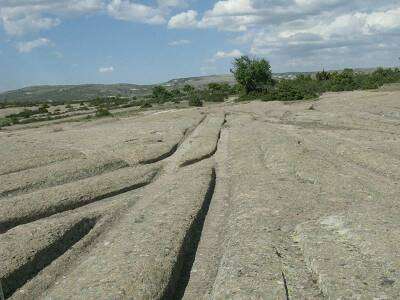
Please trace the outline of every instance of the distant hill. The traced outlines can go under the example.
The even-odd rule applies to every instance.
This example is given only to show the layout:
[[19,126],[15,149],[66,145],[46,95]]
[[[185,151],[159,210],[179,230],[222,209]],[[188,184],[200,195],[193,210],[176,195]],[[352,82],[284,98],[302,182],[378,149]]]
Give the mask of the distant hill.
[[130,96],[141,95],[149,92],[149,86],[130,84],[112,84],[108,85],[96,84],[84,84],[82,85],[65,85],[43,86],[34,86],[6,92],[0,94],[0,102],[18,102],[22,103],[27,102],[41,102],[45,101],[60,102],[66,101],[87,100],[93,99],[97,97],[105,97],[113,95]]
[[[150,93],[154,85],[119,84],[84,84],[80,85],[53,85],[33,86],[11,91],[0,93],[0,102],[17,102],[21,103],[32,102],[40,102],[49,101],[56,102],[73,101],[90,100],[99,97],[106,97],[119,95],[123,97],[141,96]],[[233,83],[235,82],[233,76],[229,75],[214,75],[210,76],[195,77],[175,79],[160,84],[170,88],[181,87],[186,84],[192,85],[198,88],[212,82],[222,82]]]
[[176,79],[171,80],[163,84],[164,86],[177,87],[181,87],[187,84],[191,85],[197,88],[199,88],[203,86],[205,86],[210,83],[216,82],[220,83],[224,82],[226,83],[233,84],[236,82],[232,74],[227,74],[225,75],[215,75],[196,77],[192,77]]

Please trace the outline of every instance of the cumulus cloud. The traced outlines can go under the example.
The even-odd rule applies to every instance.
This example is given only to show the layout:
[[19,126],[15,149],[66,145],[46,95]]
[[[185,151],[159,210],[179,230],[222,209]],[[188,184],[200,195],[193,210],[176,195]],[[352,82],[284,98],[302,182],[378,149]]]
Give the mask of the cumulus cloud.
[[[240,49],[248,48],[250,54],[265,55],[273,63],[289,67],[304,65],[316,65],[320,59],[348,65],[361,64],[371,65],[370,61],[385,64],[393,60],[400,47],[400,2],[396,0],[269,0],[217,0],[204,12],[197,12],[188,6],[194,1],[184,0],[155,0],[151,1],[139,0],[0,0],[0,22],[7,34],[13,36],[21,36],[26,33],[50,29],[60,24],[65,17],[100,12],[119,20],[157,25],[166,25],[171,29],[181,29],[216,30],[227,33],[229,40],[237,44]],[[172,47],[183,43],[176,41],[168,44]]]
[[239,57],[243,55],[241,51],[237,49],[233,49],[235,50],[227,51],[217,51],[211,58],[204,60],[203,64],[200,68],[201,73],[204,75],[215,73],[217,71],[217,67],[218,61],[222,61],[226,59],[231,58],[230,59]]
[[60,24],[60,19],[56,18],[41,17],[40,14],[34,13],[29,14],[18,10],[10,9],[0,9],[0,17],[3,24],[5,30],[7,34],[16,36],[21,35],[28,32],[33,32],[51,28],[56,26]]
[[188,28],[197,27],[198,23],[197,18],[198,13],[194,10],[190,10],[176,15],[171,18],[168,23],[168,27],[171,28]]
[[168,44],[170,46],[180,46],[190,44],[191,42],[190,40],[183,39],[179,40],[173,41]]
[[275,64],[288,68],[309,66],[310,68],[321,67],[321,62],[325,61],[339,66],[348,66],[386,64],[393,64],[397,58],[396,53],[400,47],[400,3],[395,0],[376,1],[372,0],[251,0],[221,0],[215,2],[213,6],[201,15],[194,11],[189,14],[179,14],[170,20],[170,28],[200,28],[207,29],[214,28],[220,31],[237,32],[229,35],[231,41],[248,47],[251,54],[266,56]]
[[38,31],[51,28],[59,25],[61,21],[60,17],[76,14],[83,14],[99,10],[103,7],[103,0],[68,0],[64,1],[60,0],[5,0],[0,0],[0,20],[7,34],[16,36],[25,34],[25,33]]
[[16,46],[17,50],[21,53],[28,53],[32,51],[32,50],[36,48],[43,47],[51,45],[51,43],[49,39],[45,38],[40,38],[35,40],[24,42],[19,42]]
[[252,52],[257,54],[271,54],[280,52],[302,52],[306,50],[330,49],[354,46],[365,44],[376,44],[377,41],[383,41],[389,39],[389,35],[397,35],[400,30],[400,8],[368,13],[353,12],[355,13],[337,15],[325,20],[319,19],[302,24],[296,28],[286,24],[277,25],[273,30],[261,30],[255,37],[252,44]]
[[98,12],[105,13],[116,19],[127,21],[138,22],[150,24],[161,24],[166,23],[165,19],[170,13],[172,9],[186,6],[186,0],[158,0],[154,6],[142,2],[144,1],[126,0],[0,0],[0,22],[3,26],[7,34],[14,36],[19,36],[27,33],[49,29],[53,27],[58,26],[65,17],[77,16],[85,14],[90,14]]
[[157,0],[159,7],[185,7],[187,5],[186,0]]
[[160,9],[155,8],[143,4],[132,2],[128,0],[113,0],[108,4],[107,9],[108,13],[113,17],[120,20],[129,21],[140,22],[150,24],[161,24],[166,22],[163,13]]
[[110,73],[114,72],[114,68],[113,66],[109,66],[107,67],[100,67],[98,71],[100,72],[98,73]]
[[213,56],[214,60],[229,58],[233,58],[242,56],[243,55],[241,51],[236,49],[235,50],[224,52],[226,51],[219,51]]
[[215,16],[238,15],[253,14],[257,12],[257,10],[253,7],[253,3],[252,0],[225,0],[223,1],[217,1],[212,10],[208,11],[207,14]]

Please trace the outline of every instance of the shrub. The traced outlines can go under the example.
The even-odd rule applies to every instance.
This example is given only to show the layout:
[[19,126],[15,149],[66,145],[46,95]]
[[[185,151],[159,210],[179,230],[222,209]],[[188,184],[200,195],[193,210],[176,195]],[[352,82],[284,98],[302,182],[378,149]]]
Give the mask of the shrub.
[[184,85],[183,89],[184,93],[186,93],[188,95],[194,92],[195,90],[196,89],[192,86],[188,84],[187,84],[185,85]]
[[47,105],[47,107],[43,105],[44,106],[40,106],[38,110],[39,113],[42,114],[49,113],[49,112],[47,108],[49,107]]
[[105,108],[101,107],[97,109],[95,115],[97,117],[105,117],[112,116],[111,112]]
[[182,94],[181,90],[175,88],[175,89],[172,90],[171,93],[173,97],[178,97],[182,96]]
[[18,118],[14,116],[9,117],[10,121],[11,119],[12,124],[18,124],[19,122]]
[[201,107],[203,106],[203,102],[201,101],[199,96],[197,95],[193,95],[189,100],[189,106]]
[[372,89],[378,88],[384,84],[398,82],[400,82],[400,70],[396,69],[387,69],[379,68],[370,74],[364,73],[358,73],[351,69],[346,69],[341,72],[328,72],[324,71],[317,73],[314,80],[311,76],[299,75],[296,79],[284,80],[279,80],[272,88],[268,90],[251,92],[240,96],[239,101],[258,99],[266,101],[275,101],[273,100],[285,101],[311,99],[318,97],[322,93],[329,91],[337,92],[338,91],[346,91]]
[[1,127],[10,126],[14,124],[12,120],[11,119],[6,117],[7,118],[0,118],[0,129]]
[[152,104],[148,102],[143,102],[140,106],[140,108],[151,108],[152,106]]
[[331,79],[331,74],[327,72],[324,70],[321,72],[317,72],[316,75],[316,79],[319,81],[326,81]]
[[309,85],[301,80],[297,79],[298,80],[283,80],[277,83],[276,87],[272,90],[265,94],[262,100],[267,101],[276,100],[283,101],[302,100],[306,99],[310,99],[318,97],[318,93]]
[[208,86],[208,90],[215,93],[216,92],[220,92],[229,93],[231,92],[231,88],[228,83],[209,83]]

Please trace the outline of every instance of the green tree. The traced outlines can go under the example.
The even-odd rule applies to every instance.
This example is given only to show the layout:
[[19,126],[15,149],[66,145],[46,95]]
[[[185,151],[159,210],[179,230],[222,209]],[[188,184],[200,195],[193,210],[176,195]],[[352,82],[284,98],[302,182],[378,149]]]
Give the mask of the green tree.
[[155,86],[152,91],[152,96],[156,101],[160,103],[169,101],[172,97],[172,94],[163,86]]
[[235,58],[231,72],[233,73],[236,80],[241,86],[247,95],[248,94],[254,92],[259,92],[268,90],[273,86],[274,82],[272,78],[272,74],[271,67],[268,61],[264,59],[253,58],[253,60],[247,56],[242,56],[239,58]]

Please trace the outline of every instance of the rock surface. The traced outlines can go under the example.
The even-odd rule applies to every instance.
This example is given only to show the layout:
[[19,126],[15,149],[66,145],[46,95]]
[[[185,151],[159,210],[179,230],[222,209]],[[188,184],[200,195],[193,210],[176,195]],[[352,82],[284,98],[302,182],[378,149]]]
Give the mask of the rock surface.
[[327,93],[319,101],[290,103],[272,102],[232,103],[201,108],[149,113],[127,118],[102,120],[86,123],[67,123],[27,129],[0,131],[0,279],[5,298],[16,299],[369,299],[400,299],[400,185],[400,91],[395,91]]

